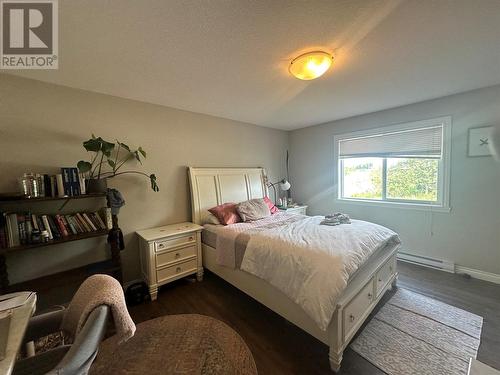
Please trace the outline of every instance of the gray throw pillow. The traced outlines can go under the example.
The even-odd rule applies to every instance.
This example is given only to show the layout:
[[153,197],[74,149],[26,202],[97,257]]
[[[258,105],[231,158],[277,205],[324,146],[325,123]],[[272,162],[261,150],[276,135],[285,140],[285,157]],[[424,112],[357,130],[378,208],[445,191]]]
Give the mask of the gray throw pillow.
[[239,203],[236,207],[237,211],[241,218],[245,222],[258,220],[270,216],[271,214],[269,207],[262,197],[258,199],[254,199],[247,201]]

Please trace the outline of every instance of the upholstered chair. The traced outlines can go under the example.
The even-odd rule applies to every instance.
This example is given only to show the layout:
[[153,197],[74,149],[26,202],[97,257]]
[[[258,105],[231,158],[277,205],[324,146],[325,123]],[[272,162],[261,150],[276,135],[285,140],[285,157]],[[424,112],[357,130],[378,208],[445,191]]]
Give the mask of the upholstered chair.
[[[32,375],[45,374],[74,375],[87,374],[91,364],[96,356],[100,342],[104,336],[110,312],[110,307],[103,305],[94,309],[87,319],[83,327],[76,336],[72,344],[64,344],[36,355],[22,359],[16,363],[14,370],[14,375]],[[33,317],[30,321],[24,340],[27,343],[48,335],[59,331],[65,313],[65,309],[54,311]]]

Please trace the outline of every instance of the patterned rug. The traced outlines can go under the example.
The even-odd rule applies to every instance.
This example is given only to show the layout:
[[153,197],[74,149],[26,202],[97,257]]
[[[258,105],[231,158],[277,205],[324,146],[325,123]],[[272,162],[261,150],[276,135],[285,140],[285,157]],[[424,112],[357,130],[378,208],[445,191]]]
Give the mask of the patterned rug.
[[257,369],[251,352],[241,337],[232,329],[224,323],[211,317],[194,314],[169,315],[146,321],[138,324],[135,335],[129,340],[118,346],[117,335],[113,336],[102,343],[96,359],[91,368],[90,375],[232,375],[257,375]]
[[447,304],[408,290],[399,288],[393,297],[380,309],[350,346],[356,352],[383,371],[390,375],[454,375],[467,374],[470,357],[476,358],[477,352],[479,347],[483,318]]

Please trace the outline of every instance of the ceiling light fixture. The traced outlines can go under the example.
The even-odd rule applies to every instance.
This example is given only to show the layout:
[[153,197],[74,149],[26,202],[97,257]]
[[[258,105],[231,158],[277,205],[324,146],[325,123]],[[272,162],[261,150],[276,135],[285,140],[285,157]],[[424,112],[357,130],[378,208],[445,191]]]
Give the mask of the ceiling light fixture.
[[333,56],[327,52],[321,51],[315,51],[311,52],[305,53],[293,59],[289,66],[290,73],[297,78],[303,80],[311,80],[321,76],[331,67],[333,60]]

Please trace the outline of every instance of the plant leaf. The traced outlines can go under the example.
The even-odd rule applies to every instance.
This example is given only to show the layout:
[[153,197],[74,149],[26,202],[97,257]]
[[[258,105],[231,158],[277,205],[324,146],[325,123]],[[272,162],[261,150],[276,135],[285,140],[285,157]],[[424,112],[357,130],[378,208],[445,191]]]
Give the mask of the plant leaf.
[[83,144],[84,148],[88,151],[97,152],[99,152],[101,148],[101,143],[97,138],[93,138],[83,142]]
[[110,159],[107,159],[108,164],[113,168],[115,168],[116,165],[114,161]]
[[123,143],[119,142],[117,143],[121,144],[119,145],[125,149],[130,152],[131,151],[129,146]]
[[155,175],[156,174],[152,174],[148,177],[150,177],[151,185],[152,190],[156,192],[160,191],[159,190],[159,187],[157,183],[157,179]]
[[77,167],[81,173],[84,173],[90,171],[92,166],[91,163],[82,160],[77,163]]
[[133,154],[134,154],[136,159],[142,164],[142,162],[140,158],[139,153],[138,151],[134,151]]
[[143,147],[139,147],[138,150],[140,152],[145,159],[146,157],[146,152],[141,148]]
[[115,144],[110,142],[105,141],[101,139],[101,150],[103,153],[105,155],[109,157],[111,154],[111,153],[115,146]]

